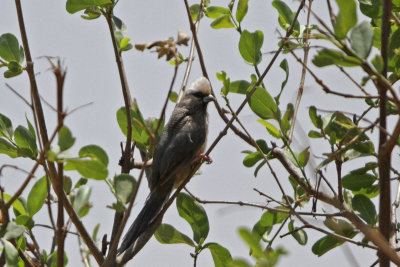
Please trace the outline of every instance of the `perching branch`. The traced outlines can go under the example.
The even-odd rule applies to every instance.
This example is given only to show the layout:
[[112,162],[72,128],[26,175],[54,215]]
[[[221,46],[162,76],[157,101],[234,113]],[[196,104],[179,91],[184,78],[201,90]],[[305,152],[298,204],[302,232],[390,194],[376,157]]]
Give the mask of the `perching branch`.
[[[47,129],[38,89],[35,77],[34,64],[32,60],[25,27],[21,4],[20,0],[15,0],[18,21],[27,64],[26,69],[30,82],[32,99],[35,112],[38,121],[40,136],[44,147],[49,146],[50,142],[47,133]],[[74,224],[77,228],[88,247],[99,265],[103,262],[103,257],[100,251],[99,251],[77,215],[68,200],[64,191],[60,192],[57,185],[58,181],[57,179],[58,175],[55,166],[53,162],[48,161],[49,172],[53,187],[59,199],[60,198],[64,198],[64,207],[69,215]]]

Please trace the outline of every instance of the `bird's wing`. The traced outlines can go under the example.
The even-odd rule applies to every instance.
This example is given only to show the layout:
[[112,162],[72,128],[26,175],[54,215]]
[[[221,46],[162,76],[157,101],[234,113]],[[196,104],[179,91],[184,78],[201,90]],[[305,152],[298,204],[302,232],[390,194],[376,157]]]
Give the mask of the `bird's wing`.
[[154,177],[157,179],[157,183],[162,183],[167,181],[179,171],[183,171],[182,167],[189,167],[194,155],[204,142],[205,138],[198,130],[197,124],[192,120],[191,116],[182,110],[178,111],[175,116],[171,116],[175,119],[169,122],[168,127],[173,130],[168,134],[170,135],[160,137],[159,144],[158,153],[155,153],[155,158],[157,173],[158,177]]

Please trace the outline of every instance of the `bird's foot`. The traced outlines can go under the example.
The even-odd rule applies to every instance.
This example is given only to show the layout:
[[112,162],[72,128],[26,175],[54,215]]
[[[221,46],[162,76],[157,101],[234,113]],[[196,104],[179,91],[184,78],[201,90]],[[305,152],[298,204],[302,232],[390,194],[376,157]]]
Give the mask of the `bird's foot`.
[[200,160],[203,160],[208,164],[212,163],[213,161],[211,157],[207,155],[203,154],[198,154],[200,155],[195,156],[193,159],[192,163],[196,163]]

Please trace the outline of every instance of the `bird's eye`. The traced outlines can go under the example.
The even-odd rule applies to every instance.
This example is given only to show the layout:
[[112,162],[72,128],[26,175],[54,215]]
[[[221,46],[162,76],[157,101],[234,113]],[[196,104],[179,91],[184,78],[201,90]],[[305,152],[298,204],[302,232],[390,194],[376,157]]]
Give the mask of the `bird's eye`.
[[203,94],[201,92],[197,92],[193,94],[195,97],[199,98],[203,97]]

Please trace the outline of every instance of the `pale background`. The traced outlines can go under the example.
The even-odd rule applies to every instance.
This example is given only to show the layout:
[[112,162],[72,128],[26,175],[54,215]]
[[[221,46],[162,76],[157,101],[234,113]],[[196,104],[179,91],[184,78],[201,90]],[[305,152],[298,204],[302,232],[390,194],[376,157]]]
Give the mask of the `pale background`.
[[[69,110],[89,102],[95,103],[67,117],[65,122],[77,139],[72,151],[76,153],[82,145],[97,144],[104,148],[110,157],[109,174],[119,174],[120,142],[125,140],[116,121],[116,110],[123,105],[121,89],[108,29],[104,18],[88,21],[81,19],[79,14],[70,15],[65,9],[65,1],[37,0],[22,2],[31,52],[34,59],[40,93],[49,102],[55,104],[55,82],[47,61],[39,56],[60,56],[68,70],[65,86],[65,105]],[[251,148],[229,131],[211,154],[215,163],[201,167],[202,174],[191,181],[188,188],[201,199],[216,200],[238,200],[263,203],[263,198],[253,191],[254,186],[266,193],[279,198],[279,189],[265,166],[255,179],[253,175],[254,168],[248,169],[242,165],[244,155],[239,152]],[[183,1],[131,1],[121,0],[114,13],[124,21],[128,28],[127,35],[133,44],[150,42],[176,36],[178,28],[190,35],[187,17]],[[145,117],[158,117],[173,74],[173,67],[163,60],[156,60],[156,54],[133,50],[123,53],[130,90]],[[215,78],[215,73],[225,69],[231,80],[248,79],[253,67],[244,63],[237,48],[239,36],[233,29],[214,30],[209,27],[211,20],[205,18],[200,25],[199,37],[209,75],[215,91],[218,95],[222,84]],[[290,252],[282,258],[278,266],[358,266],[345,255],[352,254],[360,266],[369,266],[376,260],[373,250],[357,248],[353,245],[336,248],[320,258],[311,253],[311,246],[322,234],[307,229],[309,240],[306,246],[300,246],[291,236],[277,239],[274,246],[281,245]],[[262,210],[236,206],[206,205],[206,209],[210,223],[210,232],[206,241],[219,243],[229,249],[233,257],[250,258],[247,247],[237,233],[238,226],[252,227],[262,214]],[[127,266],[192,266],[191,248],[185,245],[161,245],[153,237],[143,250]],[[249,11],[242,24],[242,28],[251,31],[260,30],[264,32],[263,52],[275,50],[278,42],[276,30],[278,14],[269,1],[249,1]],[[31,118],[30,109],[5,86],[6,81],[28,99],[29,82],[25,73],[12,79],[0,78],[0,112],[8,116],[13,122],[14,127],[21,124],[26,126],[25,113]],[[94,207],[83,220],[90,233],[97,222],[101,222],[99,237],[106,233],[110,236],[114,211],[105,207],[115,201],[105,182],[91,181],[87,184],[93,186],[91,201]],[[316,83],[308,75],[297,123],[305,129],[310,129],[307,107],[315,105],[329,109],[359,110],[356,102],[325,95]],[[288,56],[281,55],[264,81],[272,96],[277,94],[286,75],[279,67],[280,60],[287,58],[290,64],[290,79],[281,98],[281,109],[284,110],[287,102],[294,103],[300,78],[300,66]],[[0,4],[0,34],[11,32],[20,39],[14,3],[3,0]],[[319,76],[335,89],[351,92],[357,92],[351,84],[333,68],[319,69]],[[246,108],[239,117],[248,127],[255,138],[271,139],[264,127],[259,124],[250,109]],[[188,224],[178,215],[174,204],[164,218],[164,222],[171,224],[191,237],[191,230]],[[9,192],[13,192],[26,175],[6,169],[0,183]],[[224,126],[213,105],[209,105],[210,123],[209,144],[213,141]],[[70,266],[81,266],[76,237],[68,235],[66,245]],[[50,248],[52,232],[46,229],[34,228],[46,251]],[[143,182],[138,195],[131,222],[145,200],[148,190]],[[295,146],[300,150],[311,144],[298,127],[295,133]],[[49,132],[55,128],[56,114],[44,105]],[[198,266],[213,266],[212,258],[207,250],[199,255]],[[323,17],[326,12],[325,1],[315,1],[314,10]],[[280,178],[288,192],[293,192],[287,181],[287,172],[277,169]],[[202,75],[196,58],[189,82]],[[311,145],[314,155],[320,155],[327,150],[314,141]],[[38,222],[47,222],[46,208],[33,218]],[[184,71],[181,66],[174,90],[179,91]],[[19,164],[27,170],[31,169],[32,161],[21,159]],[[240,104],[242,96],[231,95],[233,108]],[[0,164],[16,162],[0,154]],[[266,54],[259,70],[264,69],[271,56]],[[226,1],[212,1],[213,5],[227,6]],[[297,2],[287,1],[293,10],[297,10]],[[301,12],[300,23],[305,24],[306,12]],[[174,105],[170,103],[166,113],[168,118]],[[76,173],[70,173],[75,183],[79,177]],[[351,72],[360,78],[359,71],[355,69]],[[180,50],[184,55],[188,55],[188,48]],[[133,175],[137,178],[138,172],[133,170]],[[280,234],[288,232],[286,227]],[[317,223],[311,217],[310,222]]]

